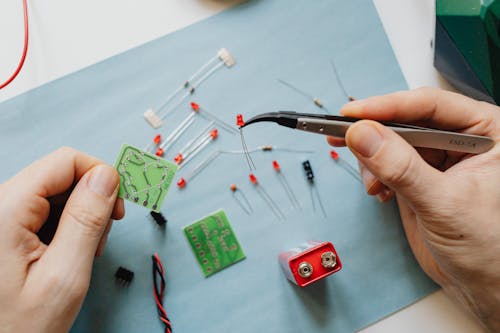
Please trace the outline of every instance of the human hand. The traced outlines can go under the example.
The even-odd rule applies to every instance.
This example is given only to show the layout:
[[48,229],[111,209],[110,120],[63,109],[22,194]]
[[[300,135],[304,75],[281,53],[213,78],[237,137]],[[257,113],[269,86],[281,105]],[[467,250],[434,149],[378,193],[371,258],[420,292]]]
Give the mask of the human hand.
[[392,121],[491,137],[497,143],[490,151],[477,155],[426,149],[415,149],[394,132],[377,122],[369,120],[358,121],[348,129],[345,140],[332,137],[328,138],[329,143],[336,146],[347,145],[360,162],[362,178],[369,194],[378,196],[381,201],[388,201],[395,191],[404,228],[413,253],[424,271],[450,295],[475,314],[486,328],[493,332],[500,332],[500,108],[490,104],[473,100],[458,94],[427,88],[413,90],[347,103],[340,112],[346,116],[384,121]]
[[[119,177],[113,168],[90,156],[69,148],[62,148],[37,161],[0,186],[0,267],[2,279],[0,286],[0,332],[64,332],[69,330],[80,308],[89,286],[93,259],[102,252],[111,226],[110,219],[121,219],[124,214],[123,200],[117,200]],[[36,234],[47,220],[58,203],[64,204],[55,235],[49,245],[44,244]]]

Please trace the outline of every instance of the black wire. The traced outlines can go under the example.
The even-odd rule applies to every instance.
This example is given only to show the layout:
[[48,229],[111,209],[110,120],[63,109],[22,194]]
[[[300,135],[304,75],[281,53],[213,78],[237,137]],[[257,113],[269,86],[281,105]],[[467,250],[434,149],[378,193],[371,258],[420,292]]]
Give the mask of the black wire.
[[[157,260],[153,254],[152,259],[152,270],[154,287],[154,291],[155,295],[162,307],[163,307],[163,296],[165,288],[165,279]],[[165,312],[161,310],[162,309],[157,305],[157,310],[159,317],[169,322],[170,320]],[[172,328],[171,325],[166,323],[162,321],[165,326],[166,333],[172,332]],[[160,279],[160,284],[158,287],[158,276]]]

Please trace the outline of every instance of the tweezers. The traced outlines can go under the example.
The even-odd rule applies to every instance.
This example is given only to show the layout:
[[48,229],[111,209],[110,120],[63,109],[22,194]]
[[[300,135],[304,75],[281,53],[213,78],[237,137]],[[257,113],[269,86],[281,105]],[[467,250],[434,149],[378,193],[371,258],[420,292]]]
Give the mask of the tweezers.
[[[429,148],[468,153],[475,154],[485,153],[493,147],[494,141],[489,137],[452,132],[410,125],[390,122],[380,121],[380,123],[388,127],[398,134],[410,144],[415,147]],[[280,111],[260,114],[248,120],[241,128],[257,122],[274,122],[283,126],[304,131],[343,138],[348,128],[354,123],[362,119],[348,117],[318,114],[299,113],[288,111]]]

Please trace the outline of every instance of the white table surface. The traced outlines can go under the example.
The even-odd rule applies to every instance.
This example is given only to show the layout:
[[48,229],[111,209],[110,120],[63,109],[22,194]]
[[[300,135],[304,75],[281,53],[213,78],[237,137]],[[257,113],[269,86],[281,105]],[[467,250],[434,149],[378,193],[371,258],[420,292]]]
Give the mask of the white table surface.
[[[124,0],[90,0],[82,1],[45,0],[41,1],[29,1],[30,31],[30,42],[27,60],[21,73],[11,85],[0,91],[0,102],[60,77],[83,68],[212,15],[234,4],[237,0],[150,0],[146,1]],[[374,0],[376,6],[410,89],[426,85],[451,89],[433,67],[433,53],[431,46],[434,30],[434,0]],[[423,332],[459,333],[474,333],[482,331],[469,315],[456,306],[441,290],[361,331],[365,333],[390,332],[418,333]],[[4,81],[16,66],[22,49],[23,35],[21,0],[2,0],[0,4],[0,81]]]

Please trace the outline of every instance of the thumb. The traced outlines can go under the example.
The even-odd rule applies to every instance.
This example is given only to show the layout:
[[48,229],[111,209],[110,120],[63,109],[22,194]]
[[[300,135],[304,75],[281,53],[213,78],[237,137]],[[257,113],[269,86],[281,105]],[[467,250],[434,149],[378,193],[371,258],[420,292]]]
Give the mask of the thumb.
[[112,167],[105,165],[98,165],[87,172],[80,180],[72,192],[66,204],[60,220],[59,225],[53,240],[47,250],[45,259],[54,262],[67,274],[71,272],[86,277],[90,277],[93,260],[100,241],[110,220],[118,193],[119,177],[117,173]]
[[441,173],[426,163],[421,157],[418,152],[396,133],[377,122],[369,120],[363,120],[355,123],[348,130],[346,134],[346,143],[351,150],[363,165],[377,178],[383,183],[407,199],[408,202],[417,208],[432,202],[433,189],[438,188],[441,181]]

